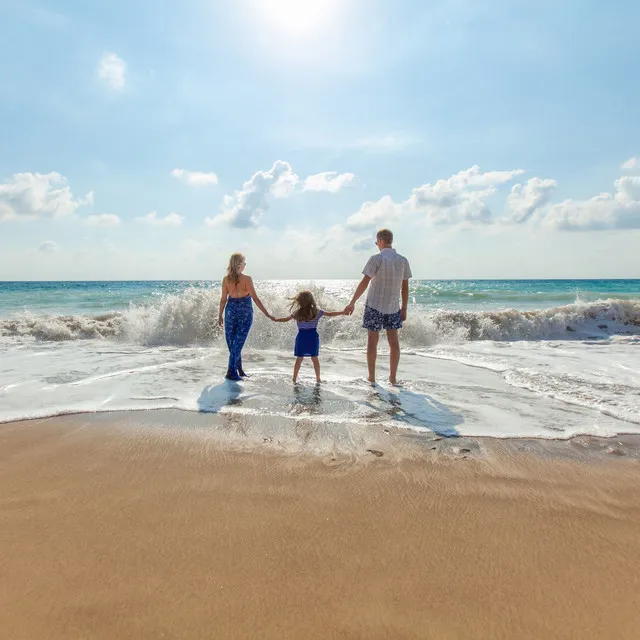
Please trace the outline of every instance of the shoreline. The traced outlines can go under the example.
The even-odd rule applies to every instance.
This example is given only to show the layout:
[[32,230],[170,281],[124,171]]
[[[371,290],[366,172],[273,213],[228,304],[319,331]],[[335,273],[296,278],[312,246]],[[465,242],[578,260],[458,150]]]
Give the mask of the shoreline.
[[[339,424],[323,417],[308,415],[295,419],[278,416],[257,416],[250,414],[231,414],[171,408],[142,409],[81,410],[40,417],[28,417],[16,420],[0,421],[0,430],[45,424],[62,425],[81,423],[102,425],[109,429],[123,429],[123,434],[133,430],[163,438],[179,440],[188,437],[203,437],[214,442],[214,446],[228,447],[236,451],[254,452],[259,451],[279,455],[301,455],[301,450],[287,448],[287,443],[273,442],[273,438],[266,437],[265,424],[283,422],[316,426],[326,423],[335,427]],[[439,453],[458,455],[457,449],[465,449],[464,453],[479,453],[500,447],[552,458],[570,458],[579,462],[589,462],[605,457],[623,457],[640,461],[640,433],[622,433],[604,436],[580,434],[567,437],[471,435],[459,434],[449,436],[425,429],[421,431],[408,427],[397,426],[392,429],[375,424],[365,425],[372,442],[392,443],[396,459],[428,457],[435,443]],[[219,436],[226,431],[224,427],[226,421],[245,422],[245,428],[238,433],[237,441]],[[263,427],[256,433],[249,433],[248,425]],[[305,452],[311,459],[318,458],[318,451]],[[360,453],[366,450],[363,441]],[[350,450],[350,456],[358,453]]]
[[638,438],[627,436],[625,456],[607,455],[598,439],[575,443],[506,442],[501,440],[459,438],[435,440],[429,447],[401,435],[384,435],[381,457],[363,450],[362,455],[285,453],[271,446],[235,448],[166,412],[150,412],[145,422],[132,415],[84,415],[0,425],[0,626],[12,639],[257,637],[264,638],[636,638],[640,623],[640,580],[634,559],[640,556],[640,468]]

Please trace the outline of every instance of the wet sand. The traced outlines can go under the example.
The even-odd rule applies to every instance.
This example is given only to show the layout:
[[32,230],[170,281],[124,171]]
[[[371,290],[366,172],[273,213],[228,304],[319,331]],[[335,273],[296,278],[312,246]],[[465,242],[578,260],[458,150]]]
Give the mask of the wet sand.
[[2,637],[14,640],[97,638],[111,639],[206,638],[513,638],[638,639],[640,630],[640,460],[629,452],[638,442],[630,437],[620,445],[590,439],[553,445],[474,439],[474,443],[437,441],[431,445],[408,443],[413,454],[402,458],[382,448],[362,452],[362,457],[285,455],[270,448],[242,452],[192,434],[133,428],[118,418],[72,417],[0,425],[0,626]]

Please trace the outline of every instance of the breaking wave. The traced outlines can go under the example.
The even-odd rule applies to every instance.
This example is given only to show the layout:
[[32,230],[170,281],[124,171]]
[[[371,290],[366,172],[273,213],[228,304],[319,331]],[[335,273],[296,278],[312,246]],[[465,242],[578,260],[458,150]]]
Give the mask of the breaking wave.
[[[469,311],[435,310],[411,304],[402,337],[405,347],[418,348],[436,344],[483,340],[503,341],[577,339],[602,339],[617,335],[640,336],[640,299],[612,299],[575,303],[546,309],[523,311],[512,309],[488,311]],[[0,338],[15,339],[46,341],[109,340],[153,346],[166,345],[209,345],[224,341],[224,331],[217,326],[219,290],[188,288],[178,294],[166,294],[152,304],[142,305],[131,304],[129,309],[96,315],[36,315],[27,311],[0,321]],[[357,309],[353,318],[334,318],[321,322],[320,329],[324,344],[337,349],[361,347],[365,339]],[[289,348],[294,330],[291,325],[272,323],[256,309],[254,324],[248,343],[249,347],[270,349]],[[329,295],[317,285],[314,290],[320,306],[332,310],[343,308],[348,300]],[[264,303],[274,314],[284,314],[286,309],[286,295],[266,292],[262,297]]]

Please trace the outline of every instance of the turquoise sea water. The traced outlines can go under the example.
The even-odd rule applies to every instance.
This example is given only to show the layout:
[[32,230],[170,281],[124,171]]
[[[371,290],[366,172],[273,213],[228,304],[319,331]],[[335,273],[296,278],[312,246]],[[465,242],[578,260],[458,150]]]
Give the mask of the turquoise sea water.
[[[539,309],[570,304],[579,301],[587,302],[605,299],[631,300],[640,298],[640,280],[411,280],[411,302],[422,307],[465,310],[513,308],[523,310]],[[35,314],[97,314],[112,310],[121,311],[132,305],[145,305],[157,303],[162,296],[179,294],[188,288],[215,290],[219,285],[218,281],[111,281],[89,282],[0,282],[0,318],[14,313],[28,311]],[[344,280],[317,280],[297,282],[300,287],[314,285],[347,300],[356,281]],[[287,281],[257,282],[258,290],[277,292]]]

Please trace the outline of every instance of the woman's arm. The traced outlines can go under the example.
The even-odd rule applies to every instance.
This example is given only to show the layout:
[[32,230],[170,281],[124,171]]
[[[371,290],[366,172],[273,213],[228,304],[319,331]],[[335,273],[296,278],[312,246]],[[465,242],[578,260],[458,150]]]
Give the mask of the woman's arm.
[[254,288],[253,281],[251,277],[247,276],[248,280],[248,288],[252,299],[255,303],[257,307],[261,310],[264,315],[273,320],[273,317],[266,309],[259,298]]
[[222,282],[221,291],[221,297],[220,301],[219,310],[218,324],[221,328],[223,325],[223,315],[224,311],[227,301],[228,293],[227,278],[225,277]]

